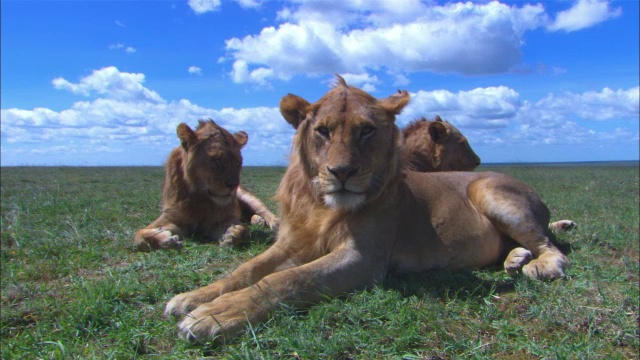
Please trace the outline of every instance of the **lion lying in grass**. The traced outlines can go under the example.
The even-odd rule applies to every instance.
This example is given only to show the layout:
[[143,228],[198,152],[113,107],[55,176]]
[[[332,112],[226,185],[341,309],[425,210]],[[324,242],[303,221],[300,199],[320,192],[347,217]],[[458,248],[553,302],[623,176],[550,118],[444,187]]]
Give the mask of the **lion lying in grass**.
[[[280,205],[280,227],[275,244],[225,277],[205,287],[175,296],[165,307],[166,316],[184,316],[178,327],[180,338],[199,341],[231,339],[249,323],[253,326],[268,319],[268,315],[280,305],[301,307],[377,283],[389,273],[419,271],[440,268],[454,269],[483,267],[495,263],[511,250],[504,264],[509,273],[521,272],[529,277],[539,279],[561,278],[570,261],[548,240],[549,211],[536,194],[522,182],[498,173],[455,172],[423,173],[401,170],[398,148],[403,140],[394,118],[410,100],[407,92],[379,100],[359,89],[347,85],[339,76],[338,84],[313,105],[291,93],[281,100],[280,109],[286,120],[296,129],[290,162],[276,195]],[[513,241],[521,247],[512,250]]]
[[277,227],[277,219],[257,197],[239,185],[242,160],[240,149],[247,143],[248,135],[242,131],[232,134],[212,121],[200,121],[195,132],[183,122],[178,126],[177,133],[182,145],[175,148],[167,159],[162,196],[162,212],[159,218],[145,228],[137,231],[134,240],[136,248],[140,251],[168,248],[181,249],[184,245],[181,237],[194,233],[200,233],[214,240],[220,240],[221,246],[235,246],[249,237],[249,228],[241,222],[241,214],[256,215],[252,217],[251,222],[265,223],[272,228]]
[[444,121],[437,115],[433,121],[423,118],[413,121],[402,130],[404,143],[400,151],[401,162],[410,170],[421,172],[454,171],[473,171],[480,163],[480,159],[475,153],[462,133],[450,123]]
[[[420,172],[457,171],[473,171],[480,163],[480,159],[473,150],[465,137],[456,127],[436,116],[434,120],[423,118],[413,121],[402,130],[404,142],[400,150],[400,161],[407,169]],[[571,220],[564,219],[550,223],[549,228],[554,231],[569,231],[578,225]]]

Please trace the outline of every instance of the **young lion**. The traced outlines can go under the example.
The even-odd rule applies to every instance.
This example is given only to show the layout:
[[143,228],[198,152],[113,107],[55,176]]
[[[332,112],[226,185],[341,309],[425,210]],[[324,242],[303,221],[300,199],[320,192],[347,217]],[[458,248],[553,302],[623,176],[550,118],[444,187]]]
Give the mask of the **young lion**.
[[400,151],[401,162],[410,170],[421,172],[450,171],[473,171],[480,163],[480,159],[473,150],[466,139],[459,130],[449,123],[436,116],[434,120],[429,120],[422,118],[413,121],[402,130],[404,143]]
[[[473,150],[463,134],[451,124],[436,116],[434,120],[428,120],[424,118],[413,121],[402,130],[404,143],[400,150],[400,162],[410,170],[421,172],[456,171],[473,171],[480,163],[480,159]],[[550,229],[557,232],[570,230],[578,226],[574,221],[565,219],[553,222],[548,225]]]
[[509,247],[512,239],[521,246],[510,253],[504,265],[509,273],[520,271],[531,278],[550,279],[563,277],[568,260],[548,239],[549,211],[532,190],[519,181],[497,173],[456,172],[422,173],[400,170],[398,151],[402,138],[394,118],[410,100],[407,92],[379,100],[359,89],[347,85],[339,76],[338,84],[313,105],[291,93],[281,100],[280,109],[286,120],[296,129],[290,162],[276,195],[280,205],[280,228],[274,245],[227,276],[205,287],[175,296],[166,306],[165,315],[185,316],[179,325],[179,336],[189,340],[217,340],[233,338],[248,323],[254,325],[265,320],[281,304],[288,306],[305,306],[373,284],[390,272],[422,271],[437,268],[478,268],[495,263]]
[[277,224],[277,219],[257,197],[239,185],[242,158],[240,150],[248,140],[247,134],[241,131],[232,135],[213,121],[200,121],[195,132],[183,122],[176,129],[182,145],[172,151],[167,161],[162,196],[163,206],[161,216],[145,228],[137,231],[134,241],[137,249],[143,251],[166,248],[181,248],[185,245],[181,239],[184,235],[198,232],[215,239],[219,239],[222,246],[235,246],[248,237],[249,229],[240,221],[242,212],[259,215],[252,218],[252,222],[259,222],[263,219],[273,229]]

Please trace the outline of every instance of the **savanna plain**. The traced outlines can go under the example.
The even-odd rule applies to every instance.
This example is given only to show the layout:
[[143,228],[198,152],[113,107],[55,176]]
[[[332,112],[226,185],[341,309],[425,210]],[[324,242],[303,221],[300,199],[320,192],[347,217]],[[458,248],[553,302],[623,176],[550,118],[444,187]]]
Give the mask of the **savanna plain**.
[[[267,323],[255,326],[248,324],[246,334],[221,346],[188,344],[178,339],[176,321],[163,317],[164,304],[176,294],[211,283],[268,247],[276,235],[268,229],[252,226],[251,240],[239,249],[222,248],[197,238],[188,238],[183,251],[133,252],[133,233],[158,217],[163,168],[159,167],[2,167],[1,172],[1,359],[195,359],[199,358],[268,359],[638,359],[639,347],[639,168],[636,162],[628,164],[536,165],[482,165],[479,170],[493,170],[511,175],[533,186],[552,212],[552,220],[571,219],[578,223],[578,228],[555,239],[571,260],[566,279],[546,282],[508,276],[500,266],[459,272],[435,271],[406,275],[390,275],[375,287],[323,302],[304,310],[281,308]],[[245,167],[242,174],[242,183],[264,200],[275,213],[277,206],[271,199],[285,170],[279,167]]]

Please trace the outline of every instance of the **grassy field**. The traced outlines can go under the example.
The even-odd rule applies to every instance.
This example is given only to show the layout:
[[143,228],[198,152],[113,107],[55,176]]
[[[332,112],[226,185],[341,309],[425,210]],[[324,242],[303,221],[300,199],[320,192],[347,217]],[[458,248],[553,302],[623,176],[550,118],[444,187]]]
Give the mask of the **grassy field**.
[[[134,232],[158,216],[162,168],[1,168],[1,359],[110,359],[194,359],[198,358],[295,359],[539,359],[638,359],[639,346],[639,174],[637,166],[517,166],[481,167],[510,174],[535,187],[552,212],[552,219],[572,219],[580,224],[577,230],[557,238],[573,263],[566,280],[543,282],[506,276],[500,267],[454,273],[438,271],[389,278],[375,288],[324,302],[304,311],[284,310],[277,313],[265,324],[254,327],[241,337],[221,347],[189,345],[177,339],[176,324],[162,315],[166,302],[176,294],[207,284],[266,249],[275,236],[269,231],[253,227],[251,244],[235,250],[189,239],[183,251],[134,252],[131,245]],[[276,210],[276,204],[269,199],[275,192],[284,168],[245,168],[242,181]]]

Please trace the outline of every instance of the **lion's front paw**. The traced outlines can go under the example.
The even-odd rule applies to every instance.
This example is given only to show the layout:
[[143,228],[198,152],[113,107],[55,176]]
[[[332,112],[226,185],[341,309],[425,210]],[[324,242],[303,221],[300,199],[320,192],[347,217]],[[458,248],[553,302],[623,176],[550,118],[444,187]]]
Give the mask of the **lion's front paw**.
[[236,224],[238,225],[233,225],[229,227],[223,235],[219,246],[228,246],[233,247],[238,245],[243,242],[249,238],[249,229],[245,225],[241,224]]
[[211,311],[206,305],[202,305],[194,311],[186,315],[182,322],[178,325],[179,329],[179,337],[184,340],[191,342],[205,342],[207,341],[220,342],[234,338],[244,327],[246,320],[239,314],[235,315],[231,314],[218,314]]
[[233,296],[228,296],[216,299],[212,302],[201,305],[191,312],[187,314],[179,325],[179,337],[190,342],[200,342],[211,341],[218,342],[230,340],[238,335],[248,323],[256,323],[260,321],[258,308],[253,308],[250,306],[245,306],[246,299],[239,299]]
[[174,296],[166,305],[164,314],[167,317],[175,316],[176,317],[185,315],[195,309],[200,305],[206,302],[213,300],[216,297],[212,294],[201,294],[196,291],[184,293]]

